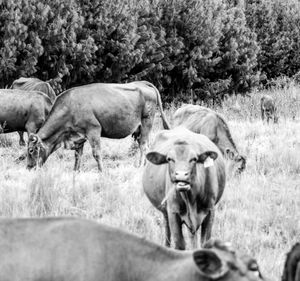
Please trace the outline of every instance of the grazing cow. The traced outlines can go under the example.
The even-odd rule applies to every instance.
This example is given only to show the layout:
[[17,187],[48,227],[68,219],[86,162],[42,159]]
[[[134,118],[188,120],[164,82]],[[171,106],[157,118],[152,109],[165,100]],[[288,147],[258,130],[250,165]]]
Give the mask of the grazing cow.
[[292,248],[288,254],[286,259],[282,277],[282,281],[300,281],[300,243],[296,243]]
[[52,106],[51,99],[50,101],[49,97],[42,93],[37,91],[26,91],[14,89],[0,89],[0,124],[3,133],[8,133],[16,131],[27,131],[28,135],[32,133],[36,133],[38,129],[42,126]]
[[194,133],[183,127],[177,127],[171,130],[164,130],[158,133],[155,139],[152,149],[146,156],[149,161],[144,170],[142,182],[145,193],[153,205],[163,213],[165,220],[165,226],[166,238],[165,245],[170,246],[172,236],[176,249],[185,249],[185,242],[182,232],[182,224],[186,225],[191,234],[192,247],[196,248],[198,245],[197,232],[201,225],[201,244],[210,238],[214,216],[214,211],[215,205],[221,197],[225,186],[225,166],[223,157],[217,146],[213,143],[204,135]]
[[252,257],[238,253],[226,244],[216,240],[209,241],[205,248],[187,252],[169,249],[118,229],[87,220],[71,218],[31,218],[27,219],[0,219],[0,280],[11,281],[23,280],[30,281],[59,281],[133,281],[205,281],[209,280],[228,281],[259,281],[264,280],[259,270],[257,262]]
[[274,99],[271,96],[267,95],[263,95],[261,98],[261,117],[264,122],[265,117],[269,125],[269,120],[272,119],[274,123],[278,123],[278,120],[279,118],[277,114],[277,108],[276,108]]
[[188,104],[176,110],[173,116],[173,126],[183,126],[192,131],[199,134],[203,134],[207,136],[210,140],[216,144],[222,153],[224,157],[230,160],[235,167],[231,168],[239,172],[240,173],[245,170],[246,164],[246,158],[239,153],[231,135],[229,128],[226,122],[222,116],[214,111],[208,108],[197,105]]
[[[55,102],[56,96],[54,91],[48,82],[45,82],[37,78],[28,78],[22,77],[14,81],[11,87],[13,89],[18,89],[28,91],[39,91],[45,93],[50,99],[53,104]],[[24,147],[25,143],[22,131],[18,131],[20,137],[19,144]]]
[[58,96],[54,105],[43,127],[39,130],[38,134],[30,136],[28,146],[28,169],[37,165],[41,166],[45,162],[49,155],[59,147],[62,141],[70,143],[71,148],[75,150],[75,161],[74,170],[79,170],[81,157],[84,143],[87,138],[92,148],[92,152],[100,171],[102,170],[102,163],[100,153],[100,136],[109,138],[118,139],[123,138],[133,133],[139,144],[141,153],[140,160],[141,165],[144,161],[144,153],[154,118],[157,103],[160,110],[164,128],[169,128],[169,125],[163,112],[160,94],[156,88],[149,82],[141,81],[124,84],[113,84],[97,83],[78,87],[67,90]]

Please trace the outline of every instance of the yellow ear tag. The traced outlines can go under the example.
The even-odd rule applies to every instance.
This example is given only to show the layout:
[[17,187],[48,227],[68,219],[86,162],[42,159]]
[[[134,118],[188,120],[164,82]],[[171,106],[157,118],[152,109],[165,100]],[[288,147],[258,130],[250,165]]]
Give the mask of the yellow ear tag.
[[211,157],[207,157],[205,161],[204,162],[204,168],[206,168],[214,166],[214,161]]

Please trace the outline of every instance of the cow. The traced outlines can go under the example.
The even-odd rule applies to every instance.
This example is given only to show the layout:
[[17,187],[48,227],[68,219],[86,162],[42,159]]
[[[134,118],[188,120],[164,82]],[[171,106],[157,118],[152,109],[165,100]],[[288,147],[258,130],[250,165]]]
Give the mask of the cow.
[[188,104],[183,106],[175,111],[173,115],[173,126],[183,126],[192,131],[196,133],[203,134],[207,136],[210,140],[216,144],[222,153],[225,158],[229,160],[232,166],[232,170],[237,171],[238,174],[244,171],[246,167],[246,157],[240,154],[232,137],[228,126],[224,118],[218,113],[206,107],[201,106],[197,105]]
[[[37,78],[30,78],[20,77],[19,79],[15,80],[12,84],[11,89],[18,89],[28,91],[39,91],[45,93],[50,99],[53,104],[56,98],[56,95],[54,91],[48,82],[43,81]],[[23,133],[22,131],[18,131],[20,138],[19,142],[20,146],[25,146],[25,142],[24,138]]]
[[165,245],[170,247],[171,243],[171,239],[173,239],[175,248],[184,250],[186,246],[182,231],[182,224],[186,225],[190,233],[193,248],[198,247],[198,230],[201,225],[201,243],[203,243],[211,237],[212,226],[214,218],[215,208],[216,203],[220,200],[224,190],[226,177],[225,172],[225,165],[223,157],[218,147],[204,135],[194,133],[184,127],[177,127],[170,130],[162,130],[157,134],[150,152],[146,156],[148,161],[143,172],[142,182],[144,191],[149,200],[156,208],[162,212],[165,220]]
[[35,281],[39,280],[50,281],[58,280],[63,281],[128,281],[132,280],[141,281],[204,281],[208,280],[229,281],[264,281],[255,258],[237,252],[229,245],[218,240],[212,240],[207,243],[204,248],[193,251],[179,251],[161,246],[145,239],[116,228],[110,227],[93,221],[82,219],[61,217],[59,218],[0,218],[0,280],[11,281],[23,280],[30,281]]
[[35,91],[26,91],[14,89],[0,89],[0,124],[2,133],[8,133],[16,131],[25,131],[29,134],[34,133],[40,128],[45,121],[47,116],[50,111],[52,104],[50,98],[41,92]]
[[268,125],[270,119],[273,119],[273,124],[278,123],[278,120],[279,118],[277,114],[277,107],[275,106],[275,102],[273,98],[269,95],[263,95],[261,98],[261,104],[260,102],[261,110],[261,117],[263,122],[265,118],[266,118]]
[[296,243],[292,248],[287,255],[285,263],[282,277],[282,281],[300,281],[300,243]]
[[159,107],[164,128],[168,129],[170,126],[163,112],[160,94],[154,85],[145,81],[138,81],[125,84],[116,84],[96,83],[73,88],[66,91],[59,95],[44,125],[37,134],[33,134],[29,137],[28,148],[28,162],[27,166],[29,169],[37,165],[40,166],[45,162],[49,155],[53,152],[60,146],[62,141],[69,143],[71,149],[75,150],[75,161],[74,170],[77,171],[80,167],[80,161],[85,141],[88,140],[92,148],[92,153],[97,163],[98,170],[102,172],[102,162],[100,152],[100,136],[115,139],[123,138],[133,133],[139,144],[140,150],[140,166],[145,162],[145,152],[147,145],[149,135],[153,122],[157,103]]

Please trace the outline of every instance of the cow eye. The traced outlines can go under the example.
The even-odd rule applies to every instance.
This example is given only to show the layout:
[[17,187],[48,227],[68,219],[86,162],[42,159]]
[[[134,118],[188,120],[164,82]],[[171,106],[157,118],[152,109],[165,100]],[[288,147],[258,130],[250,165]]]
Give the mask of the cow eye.
[[191,164],[192,163],[197,162],[197,158],[193,157],[195,158],[190,159]]
[[169,157],[167,157],[167,161],[170,162],[175,162],[175,160]]

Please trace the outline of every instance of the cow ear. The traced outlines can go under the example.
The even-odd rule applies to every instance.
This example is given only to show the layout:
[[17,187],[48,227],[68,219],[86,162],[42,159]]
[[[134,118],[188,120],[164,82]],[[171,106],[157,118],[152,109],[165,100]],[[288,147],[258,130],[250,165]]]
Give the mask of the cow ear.
[[207,151],[203,153],[199,155],[198,154],[198,158],[197,162],[199,163],[202,163],[203,164],[208,157],[212,158],[214,161],[218,156],[218,154],[214,151]]
[[167,161],[166,155],[160,154],[162,153],[154,152],[148,152],[146,156],[147,160],[156,165],[164,164],[168,162]]
[[214,251],[206,249],[201,249],[203,250],[198,250],[193,253],[193,258],[196,265],[201,275],[202,275],[210,279],[215,280],[220,278],[224,276],[229,270],[228,266],[222,261],[222,260]]

